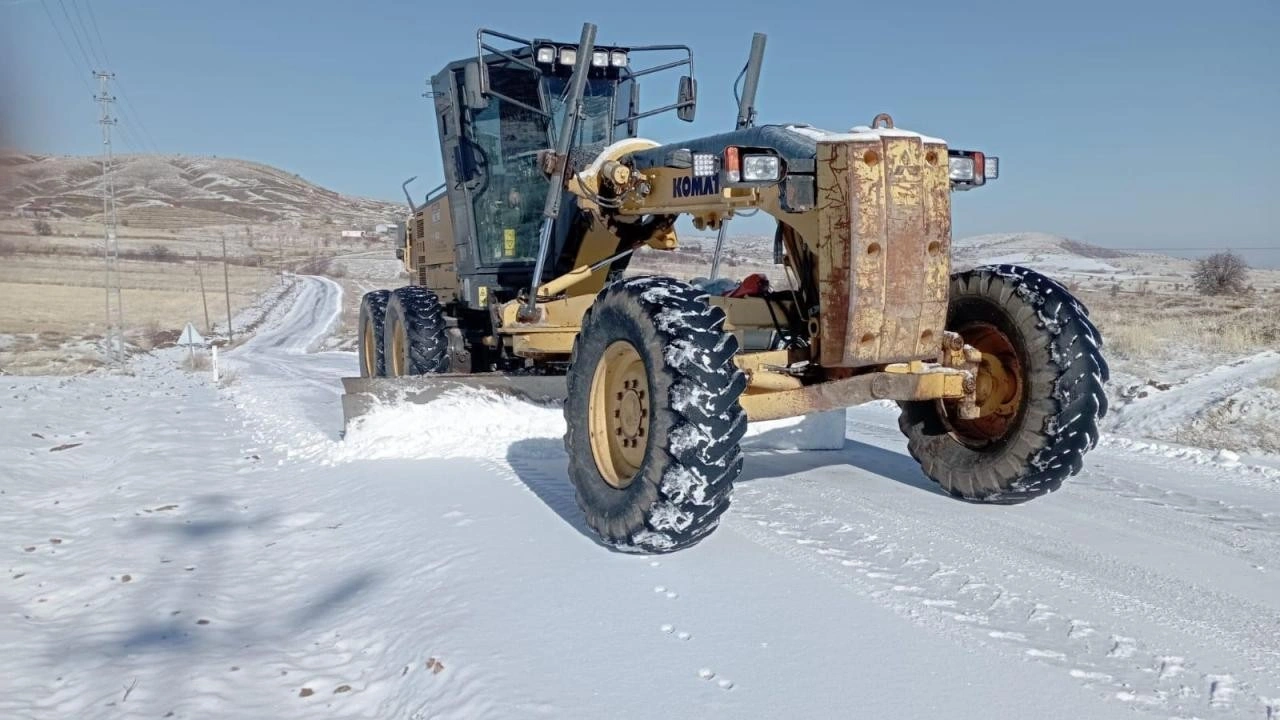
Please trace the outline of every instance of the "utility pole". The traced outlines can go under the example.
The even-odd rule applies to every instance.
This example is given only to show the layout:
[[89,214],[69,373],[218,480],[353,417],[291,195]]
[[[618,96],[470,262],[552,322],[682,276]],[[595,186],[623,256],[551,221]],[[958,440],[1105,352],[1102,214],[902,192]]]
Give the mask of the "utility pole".
[[117,121],[110,113],[110,106],[116,99],[109,93],[109,85],[115,74],[98,70],[94,74],[99,82],[99,93],[94,97],[100,106],[99,122],[102,128],[104,150],[102,162],[103,172],[103,202],[105,286],[108,347],[112,349],[108,355],[117,363],[122,364],[124,359],[124,329],[119,270],[119,253],[116,232],[116,212],[114,190],[111,128]]
[[228,326],[228,345],[233,341],[233,334],[231,308],[229,288],[228,264],[226,238],[225,233],[221,234],[222,254],[224,274],[224,294],[226,301],[227,320]]
[[196,265],[196,272],[199,282],[204,313],[206,334],[211,335],[212,333],[206,294],[203,278],[201,253],[197,250]]

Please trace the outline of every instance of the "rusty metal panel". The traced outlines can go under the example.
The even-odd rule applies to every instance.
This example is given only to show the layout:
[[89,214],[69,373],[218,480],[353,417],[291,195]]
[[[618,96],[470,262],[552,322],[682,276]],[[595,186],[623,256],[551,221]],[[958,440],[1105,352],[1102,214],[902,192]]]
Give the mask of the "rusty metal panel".
[[950,200],[945,144],[908,133],[887,133],[818,143],[819,234],[819,287],[822,305],[820,361],[826,367],[860,367],[937,356],[946,310],[950,236]]
[[946,321],[950,282],[952,225],[951,195],[946,146],[926,144],[923,171],[924,197],[924,237],[926,256],[925,286],[920,315],[922,329],[932,330],[932,336],[926,337],[922,331],[915,353],[916,357],[933,358],[938,353]]
[[851,295],[848,299],[848,340],[842,349],[840,365],[848,367],[871,364],[878,358],[890,306],[891,278],[885,271],[897,249],[889,246],[887,228],[890,222],[887,171],[891,170],[881,142],[877,139],[850,143],[852,162],[850,196],[853,231],[850,273],[853,279]]
[[837,142],[818,142],[816,172],[818,216],[818,229],[816,243],[818,286],[821,309],[819,321],[818,356],[821,364],[830,368],[842,363],[849,315],[850,285],[851,202],[849,197],[850,177],[848,144]]
[[922,150],[920,140],[914,137],[883,137],[878,142],[854,144],[862,153],[863,165],[870,165],[878,153],[880,159],[872,166],[884,169],[876,175],[857,174],[855,180],[860,186],[866,178],[875,184],[871,188],[855,187],[853,196],[859,200],[869,195],[877,206],[856,209],[884,220],[879,226],[867,225],[868,234],[859,236],[857,246],[866,248],[858,257],[854,270],[856,276],[874,275],[881,292],[866,296],[854,294],[850,336],[859,340],[847,345],[844,360],[848,367],[910,358],[915,350],[925,267],[921,237],[923,229],[923,185],[921,177]]

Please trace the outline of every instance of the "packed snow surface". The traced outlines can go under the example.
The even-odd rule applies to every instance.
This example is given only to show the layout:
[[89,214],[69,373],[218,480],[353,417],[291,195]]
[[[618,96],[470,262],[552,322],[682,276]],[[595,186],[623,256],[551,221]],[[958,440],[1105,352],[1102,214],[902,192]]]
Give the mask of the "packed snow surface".
[[340,435],[339,378],[357,367],[352,353],[318,351],[339,316],[340,287],[330,281],[302,276],[251,340],[222,359],[234,376],[225,388],[178,368],[183,350],[141,357],[130,375],[95,374],[71,378],[4,378],[0,383],[0,533],[7,559],[0,581],[1,718],[561,718],[754,717],[979,718],[1276,718],[1280,704],[1280,482],[1237,456],[1186,457],[1144,441],[1109,436],[1061,491],[1015,508],[963,503],[940,494],[905,453],[893,408],[881,403],[849,411],[843,450],[821,452],[749,451],[732,506],[715,534],[693,549],[670,555],[636,556],[607,551],[587,531],[566,478],[561,411],[480,393],[450,395],[428,405],[386,407]]

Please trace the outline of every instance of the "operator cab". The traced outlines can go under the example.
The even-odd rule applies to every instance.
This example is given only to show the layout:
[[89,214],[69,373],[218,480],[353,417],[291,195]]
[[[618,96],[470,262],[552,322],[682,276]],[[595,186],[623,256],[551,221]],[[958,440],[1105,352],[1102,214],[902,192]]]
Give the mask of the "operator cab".
[[[471,307],[484,306],[475,288],[483,286],[505,301],[503,289],[527,286],[535,265],[549,181],[539,162],[539,153],[554,148],[577,53],[576,45],[543,40],[525,40],[483,29],[478,33],[480,56],[450,64],[432,78],[430,95],[434,100],[455,246],[456,271],[462,285],[458,298]],[[630,48],[597,46],[593,52],[583,98],[583,110],[571,147],[599,147],[635,135],[638,118],[680,108],[682,118],[692,119],[692,78],[681,80],[681,102],[646,112],[638,110],[638,76],[693,63],[690,50],[682,46]],[[577,207],[571,200],[562,204],[547,257],[561,257]],[[653,50],[683,52],[686,58],[638,71],[632,67],[633,54]],[[489,37],[517,44],[514,49],[499,49],[488,44]]]

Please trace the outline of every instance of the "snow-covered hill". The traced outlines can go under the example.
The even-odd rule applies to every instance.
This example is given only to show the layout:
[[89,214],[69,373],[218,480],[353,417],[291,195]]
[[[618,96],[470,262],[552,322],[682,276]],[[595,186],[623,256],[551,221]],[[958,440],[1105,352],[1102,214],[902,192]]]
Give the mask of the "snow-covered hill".
[[[401,212],[400,205],[340,194],[313,184],[296,175],[267,165],[238,159],[176,155],[123,155],[116,158],[114,179],[119,217],[131,227],[175,229],[212,225],[273,222],[304,219],[318,221],[326,217],[339,224],[361,227],[391,219]],[[15,154],[0,159],[6,171],[0,175],[0,201],[17,208],[45,207],[56,217],[99,219],[102,211],[102,170],[98,158]]]
[[845,449],[825,453],[750,452],[731,507],[717,533],[689,551],[657,557],[622,556],[597,545],[582,523],[566,476],[560,411],[482,395],[463,395],[374,415],[341,439],[338,378],[357,367],[352,353],[318,351],[339,316],[340,289],[330,281],[302,276],[251,341],[222,359],[234,376],[227,388],[177,369],[183,349],[141,356],[129,376],[97,373],[71,378],[5,378],[0,396],[0,544],[8,554],[0,601],[0,671],[7,680],[0,716],[20,718],[201,717],[553,718],[756,717],[981,718],[1274,718],[1280,710],[1280,567],[1280,471],[1261,458],[1233,458],[1111,434],[1058,493],[1015,508],[965,504],[937,492],[906,454],[891,407],[869,406],[849,411]]

